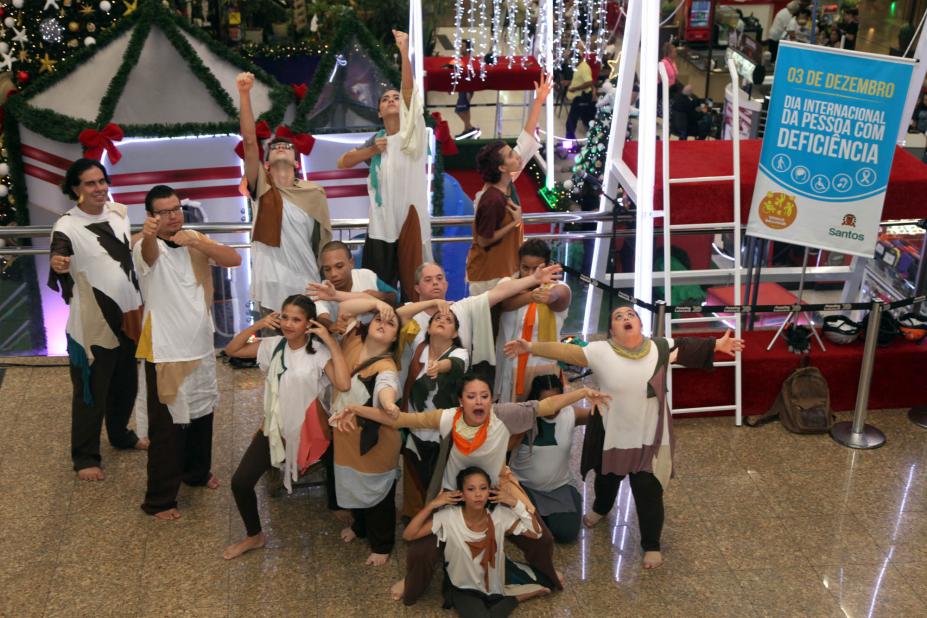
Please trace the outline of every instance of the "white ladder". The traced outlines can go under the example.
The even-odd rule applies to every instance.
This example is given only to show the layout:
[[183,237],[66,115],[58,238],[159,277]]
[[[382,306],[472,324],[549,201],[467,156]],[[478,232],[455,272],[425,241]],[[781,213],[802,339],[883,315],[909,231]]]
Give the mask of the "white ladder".
[[[680,228],[671,223],[670,189],[672,185],[726,181],[733,182],[733,222],[719,225],[733,225],[734,241],[734,263],[732,268],[718,269],[718,273],[732,273],[734,280],[734,305],[742,305],[741,269],[741,207],[740,174],[740,91],[734,60],[728,60],[728,67],[732,83],[733,105],[732,129],[733,149],[733,174],[723,176],[671,178],[669,150],[670,105],[668,79],[664,65],[660,63],[658,69],[661,79],[663,113],[661,154],[662,158],[662,187],[663,211],[653,211],[653,217],[663,217],[663,251],[664,297],[666,304],[670,305],[672,301],[671,236],[673,230]],[[708,412],[734,411],[736,426],[742,425],[742,352],[737,352],[734,360],[714,362],[714,367],[733,367],[735,372],[734,404],[680,408],[673,408],[672,369],[680,365],[671,365],[667,375],[668,399],[667,404],[672,414],[679,415]],[[664,314],[663,334],[667,337],[672,337],[672,328],[674,324],[706,323],[720,321],[718,317],[688,317],[674,318],[671,312]],[[735,337],[740,338],[742,333],[742,312],[734,315]]]

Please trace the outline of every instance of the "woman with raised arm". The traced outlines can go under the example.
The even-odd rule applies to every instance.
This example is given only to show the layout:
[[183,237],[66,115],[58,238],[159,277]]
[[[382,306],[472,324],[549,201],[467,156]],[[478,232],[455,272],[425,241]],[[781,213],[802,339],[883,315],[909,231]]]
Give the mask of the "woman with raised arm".
[[456,491],[444,490],[412,519],[403,533],[404,540],[411,541],[436,536],[438,541],[444,544],[445,572],[448,584],[445,588],[445,607],[452,607],[464,618],[487,616],[500,617],[508,616],[522,600],[550,593],[550,585],[528,568],[507,558],[504,549],[505,537],[522,535],[533,540],[541,537],[541,526],[536,516],[528,512],[524,505],[507,492],[492,489],[489,474],[475,466],[462,469],[456,476]]
[[512,186],[527,164],[540,148],[535,132],[542,107],[552,87],[551,77],[543,73],[539,82],[535,86],[535,97],[525,125],[518,137],[514,149],[501,140],[486,145],[477,153],[476,163],[484,184],[474,199],[473,241],[466,260],[466,271],[471,295],[477,295],[492,288],[504,277],[512,276],[518,269],[518,250],[523,241],[521,206],[512,201]]
[[[354,427],[356,416],[399,428],[438,430],[442,440],[442,449],[428,494],[429,499],[436,495],[439,488],[454,489],[457,472],[469,466],[479,466],[488,472],[493,483],[518,497],[531,512],[534,508],[504,463],[511,436],[531,430],[536,416],[546,416],[583,398],[602,403],[608,397],[587,387],[541,401],[493,404],[491,386],[483,377],[468,373],[462,380],[457,407],[420,413],[389,414],[383,410],[366,406],[353,406],[343,409],[330,420],[335,426]],[[391,589],[394,600],[403,599],[406,605],[413,605],[427,587],[441,553],[434,538],[416,540],[408,547],[406,578]],[[523,550],[526,559],[533,569],[540,572],[559,589],[562,585],[552,563],[553,541],[550,531],[542,526],[542,536],[536,540],[518,537],[512,541]]]
[[729,329],[721,339],[703,338],[647,338],[642,335],[640,317],[632,306],[619,306],[612,313],[608,340],[592,342],[587,347],[551,342],[530,342],[520,339],[508,342],[505,347],[506,355],[531,354],[593,369],[600,388],[612,399],[604,414],[593,414],[586,431],[580,472],[584,478],[588,470],[595,470],[595,500],[592,511],[582,519],[587,527],[595,526],[613,507],[622,478],[628,475],[640,523],[644,568],[651,569],[661,566],[660,539],[664,517],[663,492],[672,473],[672,419],[665,402],[667,368],[670,363],[712,369],[715,350],[732,355],[743,349],[743,340],[732,338]]
[[[239,513],[245,525],[247,537],[225,549],[224,558],[231,559],[251,550],[263,547],[267,538],[262,531],[254,488],[261,476],[273,467],[283,470],[283,482],[288,492],[301,472],[320,460],[330,446],[324,413],[317,401],[329,383],[339,392],[350,388],[350,375],[339,345],[325,327],[316,321],[316,306],[309,297],[300,294],[287,297],[279,313],[269,314],[234,337],[225,348],[226,355],[236,358],[256,358],[259,366],[265,373],[264,402],[264,418],[232,478],[231,487]],[[267,332],[280,331],[284,335],[259,338],[263,328]]]

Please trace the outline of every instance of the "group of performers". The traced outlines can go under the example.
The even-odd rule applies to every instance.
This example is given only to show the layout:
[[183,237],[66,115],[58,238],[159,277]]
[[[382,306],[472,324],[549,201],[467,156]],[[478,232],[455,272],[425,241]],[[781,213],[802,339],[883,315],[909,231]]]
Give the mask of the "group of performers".
[[[385,127],[364,145],[341,156],[339,166],[369,165],[370,222],[360,269],[345,244],[333,239],[325,190],[297,176],[298,160],[292,142],[274,137],[262,155],[250,100],[253,75],[238,75],[246,179],[255,215],[252,239],[253,297],[262,316],[225,346],[228,357],[255,359],[265,376],[262,420],[230,481],[247,536],[224,550],[227,560],[265,545],[255,486],[264,473],[275,470],[288,492],[311,467],[325,468],[328,507],[343,524],[342,540],[366,539],[371,550],[366,565],[384,565],[395,545],[397,481],[402,478],[403,539],[408,542],[406,577],[391,588],[392,597],[411,606],[425,591],[438,564],[444,564],[446,602],[465,616],[507,615],[518,601],[562,588],[563,580],[553,565],[553,544],[574,542],[583,526],[594,527],[613,507],[621,480],[628,475],[639,518],[644,569],[659,567],[664,489],[672,472],[673,425],[665,401],[668,364],[710,368],[716,351],[734,355],[744,344],[727,333],[722,338],[646,338],[634,307],[616,308],[606,338],[583,347],[558,342],[571,297],[544,241],[522,239],[520,210],[511,193],[512,182],[538,147],[534,129],[551,81],[542,77],[525,127],[514,149],[499,141],[481,149],[477,163],[485,183],[475,200],[474,238],[466,264],[471,296],[449,303],[446,270],[432,259],[428,220],[422,99],[414,89],[406,34],[394,32],[402,63],[402,85],[381,95],[379,109]],[[177,496],[181,483],[215,489],[220,483],[211,470],[213,413],[218,402],[210,266],[239,267],[239,252],[185,227],[178,193],[164,184],[151,188],[145,200],[146,218],[141,233],[131,235],[126,207],[108,200],[109,176],[98,160],[80,159],[68,169],[62,189],[77,204],[59,219],[52,234],[49,283],[70,303],[67,337],[72,381],[72,461],[81,480],[103,480],[99,433],[104,420],[114,448],[148,450],[148,482],[142,510],[160,520],[178,519]],[[568,469],[575,426],[586,425],[580,472],[595,471],[595,502],[583,515],[578,480]],[[565,389],[557,362],[592,368],[599,389]],[[147,437],[127,429],[138,390],[147,414]],[[504,552],[506,535],[523,552],[522,563]]]

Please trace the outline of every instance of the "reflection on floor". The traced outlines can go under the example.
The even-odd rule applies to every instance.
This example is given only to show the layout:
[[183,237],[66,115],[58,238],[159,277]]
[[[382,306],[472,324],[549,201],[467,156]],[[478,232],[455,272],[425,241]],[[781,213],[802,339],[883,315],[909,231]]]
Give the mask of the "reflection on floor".
[[[730,418],[678,420],[677,474],[666,493],[665,565],[654,573],[639,568],[638,527],[626,485],[610,518],[572,545],[557,547],[556,562],[568,582],[563,592],[522,605],[515,615],[778,616],[911,616],[927,614],[927,434],[909,423],[901,411],[882,411],[870,419],[889,436],[884,448],[864,453],[845,449],[825,436],[795,436],[774,423],[760,429],[736,428]],[[69,382],[65,368],[9,368],[0,391],[0,497],[0,616],[258,616],[451,615],[440,610],[437,578],[426,598],[410,610],[388,601],[386,587],[402,574],[405,555],[401,542],[386,568],[363,567],[364,545],[344,546],[319,490],[279,499],[267,499],[263,481],[258,489],[270,546],[229,563],[221,559],[222,547],[244,534],[228,488],[229,477],[261,418],[262,377],[257,370],[234,370],[219,364],[220,406],[216,413],[214,469],[224,483],[218,491],[181,490],[182,520],[176,523],[155,522],[139,510],[145,484],[145,454],[115,451],[104,445],[105,483],[76,482],[69,464]]]

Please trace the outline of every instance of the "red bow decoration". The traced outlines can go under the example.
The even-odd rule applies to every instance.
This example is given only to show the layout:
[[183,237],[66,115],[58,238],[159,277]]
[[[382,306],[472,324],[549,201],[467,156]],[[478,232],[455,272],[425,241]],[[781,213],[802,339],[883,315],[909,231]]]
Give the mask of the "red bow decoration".
[[297,100],[301,102],[308,92],[308,86],[304,83],[290,85],[291,87]]
[[435,131],[435,137],[441,148],[442,156],[457,155],[459,151],[448,124],[441,116],[440,112],[433,112],[432,116],[436,122]]
[[84,156],[88,158],[99,160],[105,150],[113,164],[118,163],[122,155],[113,142],[123,140],[124,133],[121,127],[113,123],[109,123],[100,131],[91,128],[85,129],[80,133],[78,138],[84,149]]
[[[262,161],[264,157],[263,149],[261,142],[271,136],[271,130],[269,125],[266,120],[262,120],[256,124],[256,135],[258,143],[259,156]],[[235,153],[242,159],[244,159],[244,142],[242,141],[238,143],[235,149]]]
[[315,143],[315,139],[312,135],[305,133],[295,133],[288,127],[284,125],[279,125],[275,131],[275,136],[287,139],[292,142],[297,153],[304,156],[308,156],[311,152]]

